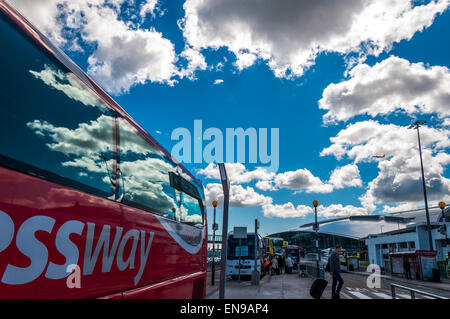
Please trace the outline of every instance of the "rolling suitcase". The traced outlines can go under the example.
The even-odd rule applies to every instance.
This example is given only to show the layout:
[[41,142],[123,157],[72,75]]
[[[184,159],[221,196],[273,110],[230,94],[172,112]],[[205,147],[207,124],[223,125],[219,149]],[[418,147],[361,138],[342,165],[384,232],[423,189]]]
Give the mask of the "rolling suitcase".
[[319,278],[314,281],[310,289],[310,295],[315,299],[320,299],[320,298],[328,283],[326,280]]

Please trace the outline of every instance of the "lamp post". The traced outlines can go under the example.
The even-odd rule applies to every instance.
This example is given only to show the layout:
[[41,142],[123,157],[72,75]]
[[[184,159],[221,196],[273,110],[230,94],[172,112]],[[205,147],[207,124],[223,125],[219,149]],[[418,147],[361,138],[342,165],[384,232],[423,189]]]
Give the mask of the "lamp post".
[[[446,205],[445,202],[439,202],[438,206],[441,208],[443,224],[444,224],[443,227],[445,234],[445,239],[447,251],[447,256],[449,253],[449,246],[448,235],[446,223],[446,218],[444,210]],[[444,257],[445,259],[445,256]]]
[[259,255],[260,250],[258,236],[258,231],[260,224],[258,220],[259,219],[255,219],[255,239],[254,243],[255,247],[254,254],[254,269],[252,273],[251,281],[252,285],[259,285],[260,273],[257,269],[257,266]]
[[212,203],[214,209],[213,226],[213,251],[212,266],[212,270],[211,285],[214,285],[215,283],[215,244],[216,246],[215,237],[215,233],[217,229],[218,231],[218,226],[216,223],[216,208],[218,204],[218,202],[214,200]]
[[426,121],[417,120],[415,123],[408,127],[408,129],[416,129],[417,131],[420,158],[421,168],[422,180],[425,206],[427,225],[427,230],[428,234],[430,251],[433,250],[433,244],[431,231],[430,220],[429,214],[427,197],[426,188],[425,178],[424,173],[422,156],[421,145],[419,128],[423,125],[426,124]]
[[315,222],[314,226],[315,232],[316,253],[317,253],[316,263],[317,271],[317,278],[320,278],[320,267],[319,269],[320,261],[320,257],[318,239],[318,227],[319,229],[317,218],[317,207],[319,204],[320,203],[316,200],[314,200],[313,203],[314,208],[315,212]]
[[222,238],[221,259],[220,280],[219,295],[219,299],[225,299],[225,290],[226,268],[227,244],[228,222],[229,197],[230,189],[230,182],[228,179],[226,170],[224,162],[219,164],[219,169],[223,190],[224,197],[224,201],[222,231]]

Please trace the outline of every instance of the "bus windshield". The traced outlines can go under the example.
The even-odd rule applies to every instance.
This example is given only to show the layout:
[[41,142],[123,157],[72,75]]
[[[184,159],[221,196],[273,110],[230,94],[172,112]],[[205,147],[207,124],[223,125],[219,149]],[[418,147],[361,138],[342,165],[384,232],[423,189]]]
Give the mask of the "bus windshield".
[[239,259],[239,254],[241,259],[254,259],[255,253],[255,235],[248,234],[246,239],[237,239],[231,236],[230,236],[228,240],[227,257],[230,260]]

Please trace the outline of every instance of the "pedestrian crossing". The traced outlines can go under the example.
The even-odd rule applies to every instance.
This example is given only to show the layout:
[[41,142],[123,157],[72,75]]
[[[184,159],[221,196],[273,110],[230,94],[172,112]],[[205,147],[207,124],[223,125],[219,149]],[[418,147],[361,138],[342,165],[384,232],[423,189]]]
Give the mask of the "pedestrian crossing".
[[[352,299],[392,299],[392,295],[390,290],[386,289],[377,289],[359,288],[345,287],[341,293],[341,295],[347,298]],[[411,295],[407,293],[396,293],[396,299],[411,299]],[[425,296],[420,295],[416,295],[416,299],[432,299],[432,298]]]

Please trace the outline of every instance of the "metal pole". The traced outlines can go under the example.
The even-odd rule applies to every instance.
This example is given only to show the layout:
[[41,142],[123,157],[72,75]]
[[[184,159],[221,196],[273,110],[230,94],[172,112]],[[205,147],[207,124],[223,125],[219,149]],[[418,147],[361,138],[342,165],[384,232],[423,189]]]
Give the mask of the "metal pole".
[[320,258],[318,240],[318,230],[317,213],[317,207],[315,207],[315,230],[316,248],[317,257],[316,261],[317,273],[317,278],[320,278],[320,273],[319,262]]
[[239,247],[238,252],[239,250],[238,263],[238,281],[240,282],[241,265],[241,238],[239,238]]
[[211,285],[215,285],[215,244],[216,246],[215,240],[216,222],[216,207],[214,207],[213,227],[213,251],[212,266],[212,270]]
[[[450,254],[449,251],[449,247],[448,232],[446,224],[446,218],[444,210],[445,210],[445,206],[444,208],[441,208],[443,223],[445,225],[443,225],[445,232],[445,239],[447,251],[448,256]],[[444,254],[444,258],[445,260],[445,256]]]
[[221,261],[220,278],[219,299],[224,299],[225,295],[225,290],[226,268],[227,245],[228,222],[229,197],[227,192],[224,196],[224,200],[223,221],[222,238]]
[[255,241],[254,246],[255,244],[255,250],[254,269],[255,273],[257,270],[257,255],[259,247],[257,247],[258,245],[258,239],[257,241],[258,232],[257,234],[258,228],[257,224],[258,220],[256,218],[255,220]]
[[424,197],[427,225],[427,229],[428,233],[430,250],[433,250],[433,244],[431,231],[430,220],[429,214],[427,197],[426,188],[425,178],[424,173],[422,155],[421,149],[421,145],[419,129],[420,126],[417,123],[416,129],[417,129],[419,148],[420,160],[421,164],[421,168],[423,187]]

